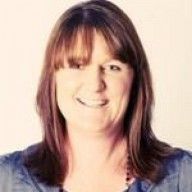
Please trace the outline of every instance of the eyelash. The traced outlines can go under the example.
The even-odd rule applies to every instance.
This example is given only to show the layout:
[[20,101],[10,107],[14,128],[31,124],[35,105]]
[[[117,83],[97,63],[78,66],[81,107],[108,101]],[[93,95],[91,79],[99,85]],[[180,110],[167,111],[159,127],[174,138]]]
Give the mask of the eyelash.
[[108,66],[110,70],[115,71],[121,71],[121,68],[119,66],[115,65],[110,65]]
[[82,69],[85,67],[84,65],[76,63],[73,64],[72,65],[71,63],[70,68],[77,69],[81,70]]

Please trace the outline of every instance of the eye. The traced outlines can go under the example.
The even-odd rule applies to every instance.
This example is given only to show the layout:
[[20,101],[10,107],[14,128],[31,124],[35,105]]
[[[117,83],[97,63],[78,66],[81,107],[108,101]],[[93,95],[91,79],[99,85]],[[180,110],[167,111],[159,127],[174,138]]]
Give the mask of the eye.
[[84,67],[84,65],[82,64],[77,63],[73,63],[71,64],[70,64],[69,68],[74,69],[82,70]]
[[117,72],[121,71],[121,67],[115,64],[108,64],[110,65],[106,66],[106,70],[114,72]]

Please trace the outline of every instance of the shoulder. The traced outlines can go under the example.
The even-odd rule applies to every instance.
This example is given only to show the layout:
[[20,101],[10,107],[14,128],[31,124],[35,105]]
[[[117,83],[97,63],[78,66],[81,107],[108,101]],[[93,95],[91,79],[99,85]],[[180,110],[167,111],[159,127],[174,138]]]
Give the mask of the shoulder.
[[15,152],[3,155],[0,156],[0,165],[1,169],[3,168],[7,169],[8,168],[13,168],[19,164],[21,163],[21,151],[17,151]]
[[13,173],[14,173],[18,163],[20,162],[21,152],[15,152],[13,153],[12,153],[0,156],[0,191],[10,191],[12,190],[13,182],[14,184]]
[[20,165],[22,160],[20,159],[22,159],[21,156],[21,151],[17,151],[9,154],[3,155],[0,156],[0,164],[1,178],[2,176],[3,175],[10,174],[12,172]]
[[189,151],[179,150],[180,151],[180,155],[178,155],[178,160],[176,157],[176,161],[178,161],[178,179],[179,183],[178,184],[180,191],[192,191],[192,152]]
[[14,172],[20,170],[18,169],[23,169],[24,165],[24,160],[25,154],[29,153],[30,152],[34,150],[32,149],[35,149],[37,145],[36,144],[31,146],[30,146],[22,151],[17,151],[3,155],[0,156],[0,167],[1,171],[6,170],[4,171],[8,170]]
[[23,158],[25,151],[30,149],[28,147],[26,150],[22,151],[16,151],[8,154],[2,155],[0,157],[0,191],[4,191],[7,192],[11,191],[15,191],[14,188],[23,187],[20,189],[24,190],[28,190],[30,187],[32,182],[30,178],[30,176],[24,164],[24,158]]
[[[190,151],[185,150],[177,148],[173,153],[164,160],[163,165],[164,163],[164,168],[166,169],[168,174],[178,174],[183,171],[185,171],[186,168],[190,168],[192,167],[192,152]],[[188,170],[191,171],[190,169]]]
[[161,181],[159,186],[163,186],[169,188],[169,190],[175,190],[185,192],[191,192],[192,190],[192,152],[181,149],[175,149],[174,153],[173,153],[166,158],[163,163],[163,173],[164,177]]

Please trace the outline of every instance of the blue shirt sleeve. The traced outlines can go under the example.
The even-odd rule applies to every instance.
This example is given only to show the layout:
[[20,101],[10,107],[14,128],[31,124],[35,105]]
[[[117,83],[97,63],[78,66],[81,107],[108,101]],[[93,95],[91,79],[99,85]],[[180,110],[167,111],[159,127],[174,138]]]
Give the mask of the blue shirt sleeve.
[[8,156],[1,156],[0,159],[0,191],[3,192],[10,192],[13,190],[11,189],[12,183],[12,176],[11,178],[12,172],[11,167],[9,165],[9,161],[7,157]]
[[179,191],[184,192],[192,192],[192,153],[190,152],[184,152],[186,153],[184,157],[182,162],[181,163],[179,174]]

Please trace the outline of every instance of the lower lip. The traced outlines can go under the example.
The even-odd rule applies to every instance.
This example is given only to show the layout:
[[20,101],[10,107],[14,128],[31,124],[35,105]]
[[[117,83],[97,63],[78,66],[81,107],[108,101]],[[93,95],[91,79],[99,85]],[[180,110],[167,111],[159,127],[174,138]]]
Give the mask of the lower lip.
[[89,105],[82,101],[81,99],[77,98],[76,100],[77,100],[79,104],[80,102],[80,104],[90,108],[100,108],[106,105],[107,103],[107,101],[105,101],[101,104],[97,105]]

